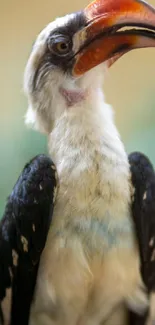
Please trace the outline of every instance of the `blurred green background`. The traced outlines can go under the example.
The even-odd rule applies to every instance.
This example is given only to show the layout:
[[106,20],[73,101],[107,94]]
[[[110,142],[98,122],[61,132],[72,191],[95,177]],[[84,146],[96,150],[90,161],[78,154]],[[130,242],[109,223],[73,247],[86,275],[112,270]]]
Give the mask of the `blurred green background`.
[[[46,138],[42,135],[27,129],[24,124],[24,116],[28,105],[23,93],[22,86],[24,68],[32,46],[36,36],[45,25],[57,16],[80,9],[86,5],[89,1],[79,0],[74,1],[68,0],[61,0],[57,1],[49,0],[0,0],[0,38],[1,42],[0,53],[0,99],[1,99],[0,112],[0,216],[3,213],[5,201],[18,177],[25,163],[32,157],[39,153],[43,153],[47,152],[46,143]],[[155,49],[145,49],[143,50],[137,50],[128,54],[119,60],[108,72],[105,79],[104,90],[107,101],[112,104],[116,114],[116,122],[128,152],[135,150],[142,151],[149,156],[155,165],[155,57]],[[151,0],[151,4],[155,5],[155,0]]]

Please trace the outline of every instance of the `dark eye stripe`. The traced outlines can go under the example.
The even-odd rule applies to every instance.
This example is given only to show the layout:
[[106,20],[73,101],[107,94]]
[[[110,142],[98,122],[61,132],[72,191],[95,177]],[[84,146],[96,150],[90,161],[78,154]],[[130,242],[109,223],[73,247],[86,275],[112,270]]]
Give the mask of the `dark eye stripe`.
[[70,19],[68,19],[68,23],[65,25],[61,27],[59,27],[54,31],[51,33],[51,37],[53,34],[62,35],[60,34],[68,36],[71,40],[73,36],[78,30],[79,30],[85,26],[86,26],[87,23],[86,18],[83,12],[81,11],[77,12],[74,13],[76,14],[71,14]]
[[[69,19],[67,24],[65,26],[59,27],[55,30],[51,32],[48,39],[46,41],[46,50],[38,65],[38,66],[34,74],[34,76],[32,84],[32,92],[37,90],[42,87],[45,82],[46,82],[46,78],[53,68],[58,67],[64,71],[64,73],[69,73],[72,69],[74,62],[74,54],[72,50],[72,45],[71,47],[69,56],[62,55],[62,56],[55,55],[54,53],[51,53],[48,47],[48,43],[50,38],[55,38],[55,40],[58,35],[63,35],[72,42],[73,37],[75,33],[86,25],[86,19],[82,11],[71,15],[71,19]],[[35,42],[34,45],[32,46],[35,46]]]

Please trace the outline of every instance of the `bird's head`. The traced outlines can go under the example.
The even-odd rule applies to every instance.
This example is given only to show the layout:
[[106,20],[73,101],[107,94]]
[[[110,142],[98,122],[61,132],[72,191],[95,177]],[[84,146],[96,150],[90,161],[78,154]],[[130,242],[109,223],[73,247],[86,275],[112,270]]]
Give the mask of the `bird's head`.
[[151,6],[140,0],[95,0],[83,10],[57,19],[46,27],[39,35],[33,47],[26,69],[24,86],[29,102],[29,108],[26,117],[26,121],[42,131],[48,133],[52,130],[52,126],[61,115],[72,109],[76,109],[76,106],[82,103],[89,95],[90,89],[96,86],[99,78],[103,73],[102,66],[108,65],[109,66],[121,56],[132,49],[144,47],[150,47],[155,46],[155,11]]

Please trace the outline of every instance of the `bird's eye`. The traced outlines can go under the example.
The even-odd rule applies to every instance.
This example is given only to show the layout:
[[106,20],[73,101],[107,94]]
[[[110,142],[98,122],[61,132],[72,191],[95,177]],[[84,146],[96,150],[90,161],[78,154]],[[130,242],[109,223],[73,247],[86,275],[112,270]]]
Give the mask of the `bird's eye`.
[[50,51],[58,55],[67,55],[71,52],[72,46],[72,42],[68,39],[64,37],[54,37],[53,39],[53,37],[49,39],[48,46]]
[[68,52],[69,48],[69,44],[66,42],[58,42],[57,45],[57,49],[60,53],[64,53]]

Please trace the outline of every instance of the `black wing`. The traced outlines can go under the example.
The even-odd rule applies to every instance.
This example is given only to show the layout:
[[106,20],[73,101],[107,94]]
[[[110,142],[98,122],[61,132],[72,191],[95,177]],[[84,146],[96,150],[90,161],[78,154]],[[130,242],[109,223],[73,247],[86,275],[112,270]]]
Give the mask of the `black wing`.
[[[155,293],[155,173],[152,165],[147,157],[140,153],[133,153],[129,156],[129,160],[131,171],[132,183],[133,187],[132,208],[132,212],[133,218],[135,225],[139,246],[141,261],[141,271],[142,277],[150,296],[154,297],[153,296]],[[152,299],[149,315],[141,316],[141,317],[131,313],[130,318],[130,325],[146,325],[146,320],[148,325],[153,325],[155,321],[155,300]],[[148,322],[149,317],[152,317],[150,322]]]
[[[43,155],[39,155],[26,165],[17,182],[7,202],[5,212],[0,225],[0,302],[1,309],[0,313],[1,319],[0,324],[23,325],[28,325],[29,313],[30,308],[35,286],[40,256],[44,247],[52,215],[57,185],[56,171],[51,159]],[[9,296],[11,301],[11,309],[9,310],[8,300]],[[11,295],[10,297],[9,287],[11,290]]]

